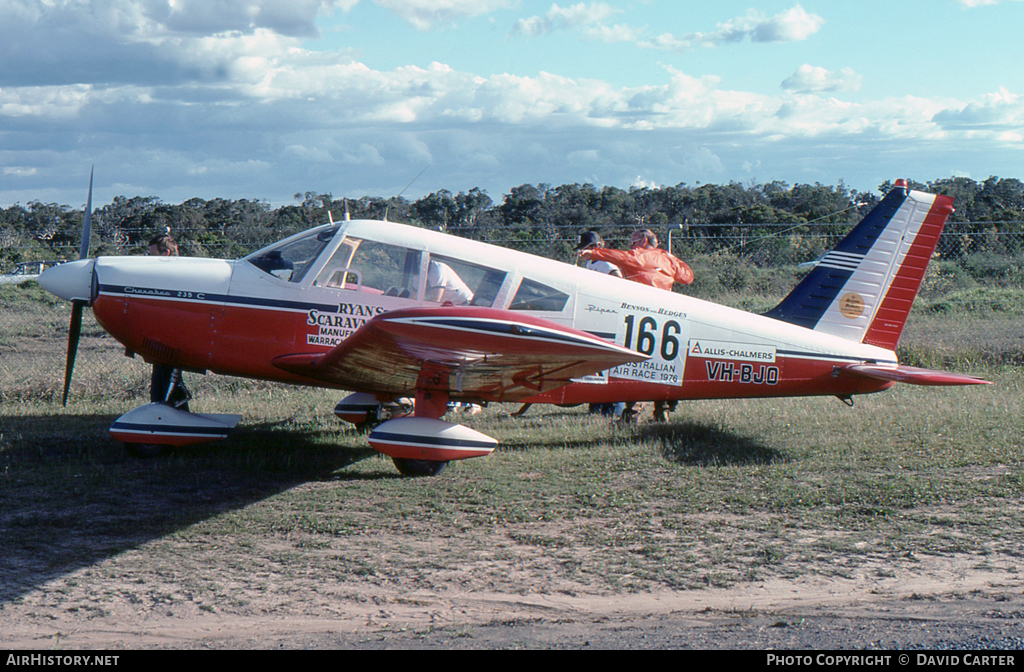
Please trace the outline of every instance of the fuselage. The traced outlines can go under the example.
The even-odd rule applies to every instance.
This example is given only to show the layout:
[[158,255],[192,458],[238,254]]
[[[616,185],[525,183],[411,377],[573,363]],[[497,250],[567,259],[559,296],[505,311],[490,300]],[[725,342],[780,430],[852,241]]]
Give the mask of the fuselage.
[[92,308],[99,323],[134,355],[190,370],[311,385],[326,386],[273,366],[274,359],[288,354],[328,352],[376,315],[397,309],[444,303],[495,308],[538,317],[599,336],[650,357],[642,363],[623,366],[540,395],[529,401],[563,403],[812,395],[854,395],[882,390],[892,384],[842,373],[841,367],[853,363],[896,363],[894,352],[686,296],[649,287],[567,264],[423,229],[387,222],[356,220],[319,227],[234,261],[175,257],[100,257],[90,264]]

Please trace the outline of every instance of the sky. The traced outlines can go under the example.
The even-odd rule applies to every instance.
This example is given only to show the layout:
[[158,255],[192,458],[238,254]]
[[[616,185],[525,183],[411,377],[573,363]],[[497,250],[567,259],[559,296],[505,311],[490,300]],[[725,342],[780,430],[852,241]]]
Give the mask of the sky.
[[0,206],[37,201],[83,206],[90,167],[95,166],[95,203],[109,202],[116,196],[154,196],[170,204],[196,197],[264,200],[279,207],[306,190],[348,197],[398,195],[414,199],[438,190],[484,189],[496,203],[518,184],[590,184],[622,188],[707,183],[840,183],[866,192],[902,176],[925,182],[955,176],[1024,178],[1024,80],[1019,53],[1023,0],[779,0],[636,0],[556,3],[515,0],[0,0]]

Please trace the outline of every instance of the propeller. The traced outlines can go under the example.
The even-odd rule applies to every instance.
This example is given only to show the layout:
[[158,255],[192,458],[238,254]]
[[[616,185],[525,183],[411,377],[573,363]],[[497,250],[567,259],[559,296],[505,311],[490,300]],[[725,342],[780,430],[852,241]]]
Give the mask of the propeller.
[[[62,405],[66,407],[68,399],[70,386],[81,333],[82,318],[84,310],[90,302],[83,299],[72,299],[72,311],[69,329],[65,375],[62,398]],[[87,259],[89,250],[91,227],[93,176],[94,168],[90,169],[90,180],[87,201],[84,216],[82,236],[79,255],[79,259]]]

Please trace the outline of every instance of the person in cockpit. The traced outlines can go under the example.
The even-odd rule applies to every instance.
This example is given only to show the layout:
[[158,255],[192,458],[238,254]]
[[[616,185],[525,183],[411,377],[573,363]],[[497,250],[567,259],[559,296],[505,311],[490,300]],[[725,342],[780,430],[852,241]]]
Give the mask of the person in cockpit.
[[454,305],[469,305],[473,299],[473,292],[460,277],[448,264],[435,260],[431,260],[428,268],[426,298],[429,301],[441,303],[450,302]]

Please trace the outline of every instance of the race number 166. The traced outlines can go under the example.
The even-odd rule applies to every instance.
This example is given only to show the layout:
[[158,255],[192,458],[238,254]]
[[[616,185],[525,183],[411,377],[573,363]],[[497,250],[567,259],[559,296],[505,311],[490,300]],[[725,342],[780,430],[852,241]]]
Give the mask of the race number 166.
[[625,320],[625,331],[624,346],[645,355],[654,356],[656,352],[665,360],[673,360],[679,355],[680,343],[678,336],[681,331],[681,325],[676,320],[668,320],[659,327],[658,321],[654,317],[646,316],[636,321],[636,315],[626,315]]

